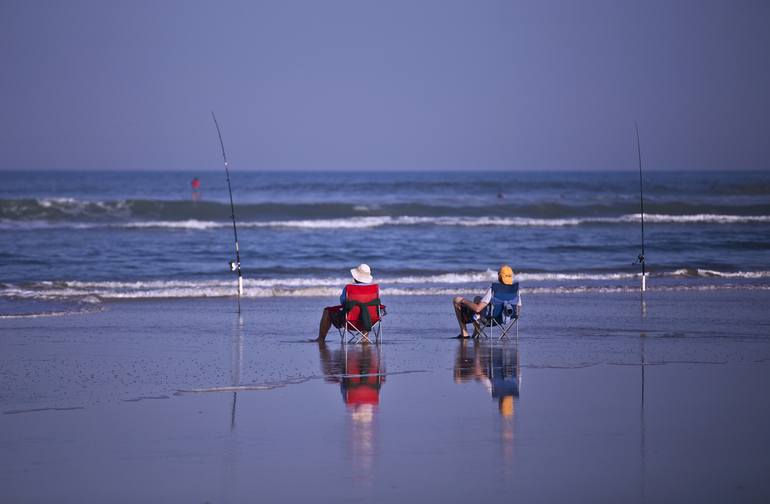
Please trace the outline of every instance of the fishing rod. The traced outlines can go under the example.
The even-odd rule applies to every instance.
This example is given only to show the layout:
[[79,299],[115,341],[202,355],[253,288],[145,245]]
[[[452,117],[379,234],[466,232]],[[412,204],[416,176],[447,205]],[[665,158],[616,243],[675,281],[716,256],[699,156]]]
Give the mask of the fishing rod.
[[240,298],[243,294],[243,284],[239,252],[239,247],[234,208],[227,158],[219,125],[213,110],[211,112],[217,131],[224,161],[224,167],[226,174],[226,178],[228,187],[234,236],[235,246],[236,262],[230,261],[229,264],[231,272],[237,272],[238,284],[238,309],[240,313]]
[[644,227],[644,206],[643,189],[642,166],[639,133],[638,123],[635,122],[639,171],[640,203],[641,229],[641,253],[638,255],[637,260],[641,265],[641,292],[645,292],[646,288],[645,254]]

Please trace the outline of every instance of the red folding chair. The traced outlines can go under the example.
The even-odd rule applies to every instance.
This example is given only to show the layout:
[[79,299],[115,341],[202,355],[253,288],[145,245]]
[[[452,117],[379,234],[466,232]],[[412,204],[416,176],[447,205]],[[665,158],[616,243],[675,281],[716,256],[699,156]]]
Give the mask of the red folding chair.
[[381,304],[379,297],[379,288],[377,284],[348,284],[346,288],[345,304],[342,308],[345,315],[344,323],[339,328],[342,343],[355,343],[364,342],[371,343],[371,333],[375,334],[375,341],[380,342],[382,329],[381,320],[385,313],[385,306]]

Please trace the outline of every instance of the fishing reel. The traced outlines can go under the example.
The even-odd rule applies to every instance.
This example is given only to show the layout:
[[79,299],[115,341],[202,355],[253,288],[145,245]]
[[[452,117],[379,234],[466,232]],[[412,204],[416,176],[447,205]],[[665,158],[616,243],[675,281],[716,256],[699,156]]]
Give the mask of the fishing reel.
[[644,264],[645,260],[645,256],[643,254],[639,254],[636,260],[633,264]]
[[229,261],[229,267],[231,272],[236,272],[237,270],[237,263],[236,265],[235,261]]

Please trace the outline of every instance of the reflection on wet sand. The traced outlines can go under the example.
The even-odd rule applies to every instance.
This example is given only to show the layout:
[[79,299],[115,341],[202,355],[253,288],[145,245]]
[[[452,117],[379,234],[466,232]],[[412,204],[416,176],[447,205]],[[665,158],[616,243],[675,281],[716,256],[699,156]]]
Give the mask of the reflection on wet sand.
[[472,381],[477,381],[482,383],[494,399],[498,399],[498,407],[502,417],[513,417],[515,410],[515,401],[519,398],[520,372],[517,342],[494,342],[475,340],[471,341],[462,340],[458,349],[454,369],[454,379],[456,383],[464,383]]
[[471,341],[465,340],[460,341],[454,365],[454,377],[455,383],[466,383],[472,381],[477,381],[482,383],[488,391],[493,399],[497,399],[498,407],[501,417],[500,431],[501,437],[501,446],[506,464],[506,477],[511,475],[514,435],[514,423],[515,403],[518,399],[521,380],[518,349],[518,341],[488,341],[475,339]]
[[[241,373],[243,366],[243,319],[239,312],[236,326],[233,332],[231,364],[231,383],[235,389],[240,386],[241,378]],[[234,431],[236,416],[237,393],[235,390],[233,394],[230,429]]]
[[325,343],[319,343],[319,352],[322,370],[326,382],[339,384],[342,397],[350,412],[351,446],[351,454],[354,468],[368,481],[374,473],[373,468],[376,447],[375,414],[380,402],[380,392],[385,379],[385,372],[379,344],[344,345],[331,351]]

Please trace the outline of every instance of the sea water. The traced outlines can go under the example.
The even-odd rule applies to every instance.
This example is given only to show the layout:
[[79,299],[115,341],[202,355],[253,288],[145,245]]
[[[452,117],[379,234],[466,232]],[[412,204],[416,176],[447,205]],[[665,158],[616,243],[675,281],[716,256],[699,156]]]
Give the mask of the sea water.
[[[506,263],[514,267],[524,295],[540,293],[631,292],[639,289],[641,234],[639,178],[635,172],[389,172],[249,172],[232,169],[231,180],[246,297],[287,296],[335,296],[349,279],[348,270],[362,262],[370,265],[384,295],[416,295],[473,292],[494,281],[498,265]],[[112,299],[223,297],[235,295],[237,282],[227,263],[235,258],[234,235],[225,172],[56,172],[2,172],[0,191],[0,315],[13,316],[81,309]],[[644,241],[648,290],[770,289],[770,172],[649,172],[644,174]],[[201,189],[193,195],[191,179],[199,177]]]

